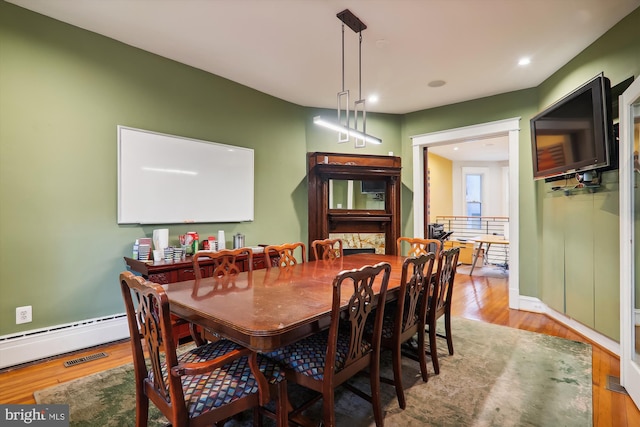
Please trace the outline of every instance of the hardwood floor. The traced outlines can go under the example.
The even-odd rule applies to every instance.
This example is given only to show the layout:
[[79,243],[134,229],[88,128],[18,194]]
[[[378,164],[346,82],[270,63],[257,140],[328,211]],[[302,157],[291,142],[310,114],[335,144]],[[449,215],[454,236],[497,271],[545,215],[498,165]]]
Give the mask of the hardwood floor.
[[[607,375],[619,377],[620,364],[618,358],[545,315],[508,309],[508,280],[503,277],[484,277],[480,275],[487,270],[476,270],[472,277],[462,271],[455,278],[453,315],[546,334],[592,344],[593,350],[593,425],[597,427],[628,427],[640,425],[640,412],[628,396],[607,389]],[[33,392],[63,382],[131,362],[130,344],[125,341],[68,355],[22,367],[10,369],[0,372],[0,403],[22,404],[35,403]],[[66,369],[63,365],[64,361],[77,357],[90,355],[99,351],[108,353],[108,357],[80,364]]]
[[[620,377],[620,365],[619,358],[585,338],[545,315],[523,311],[508,309],[508,281],[501,277],[491,277],[490,269],[474,270],[473,276],[464,273],[463,269],[456,276],[452,311],[453,315],[545,334],[587,343],[592,345],[593,383],[593,425],[597,427],[611,426],[615,427],[640,426],[640,412],[628,395],[607,390],[607,376]],[[479,276],[485,271],[489,276]]]

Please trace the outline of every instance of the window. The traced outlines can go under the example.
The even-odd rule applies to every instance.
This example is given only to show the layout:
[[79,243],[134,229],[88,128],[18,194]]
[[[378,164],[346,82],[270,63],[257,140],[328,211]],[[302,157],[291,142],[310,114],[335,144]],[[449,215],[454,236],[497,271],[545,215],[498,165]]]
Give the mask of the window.
[[465,207],[466,211],[465,215],[469,217],[478,217],[478,219],[468,219],[467,224],[468,228],[477,229],[481,229],[481,221],[480,217],[482,216],[482,175],[475,173],[467,173],[465,176]]

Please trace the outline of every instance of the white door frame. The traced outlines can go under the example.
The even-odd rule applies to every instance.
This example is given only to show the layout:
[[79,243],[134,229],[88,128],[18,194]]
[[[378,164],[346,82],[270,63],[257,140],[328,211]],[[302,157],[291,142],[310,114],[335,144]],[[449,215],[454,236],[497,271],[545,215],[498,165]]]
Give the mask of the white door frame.
[[620,351],[620,382],[629,394],[636,405],[640,408],[640,367],[638,357],[634,362],[635,346],[635,268],[635,250],[636,246],[634,224],[635,175],[633,162],[634,142],[634,114],[632,114],[632,106],[640,97],[640,79],[636,79],[621,96],[619,104],[620,130],[619,184],[620,198]]
[[503,135],[508,136],[509,140],[509,232],[510,239],[509,248],[509,308],[519,309],[519,214],[518,184],[519,180],[519,145],[520,117],[486,123],[414,136],[412,137],[413,155],[414,226],[414,237],[424,237],[424,220],[425,216],[424,207],[424,159],[422,151],[425,147],[464,142]]

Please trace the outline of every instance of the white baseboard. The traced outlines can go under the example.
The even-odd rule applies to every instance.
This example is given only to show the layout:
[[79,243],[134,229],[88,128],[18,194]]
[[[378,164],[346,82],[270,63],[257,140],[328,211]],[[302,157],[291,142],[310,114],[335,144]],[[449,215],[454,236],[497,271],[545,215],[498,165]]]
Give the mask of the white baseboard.
[[127,319],[125,313],[116,315],[93,319],[36,330],[26,331],[22,333],[3,336],[0,337],[0,368],[13,366],[62,354],[128,338],[129,334]]
[[620,346],[619,342],[615,341],[608,337],[580,323],[549,307],[543,302],[537,298],[526,296],[520,296],[520,308],[518,309],[545,314],[557,321],[601,346],[619,357],[620,355]]

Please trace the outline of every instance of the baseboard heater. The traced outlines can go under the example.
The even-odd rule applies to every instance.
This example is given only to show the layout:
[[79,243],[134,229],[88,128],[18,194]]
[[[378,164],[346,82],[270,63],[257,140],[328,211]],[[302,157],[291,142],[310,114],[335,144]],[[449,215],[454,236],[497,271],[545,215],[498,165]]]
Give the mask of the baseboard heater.
[[0,336],[0,368],[10,367],[107,343],[128,338],[129,334],[126,313],[118,314],[34,330],[26,331],[22,333]]

